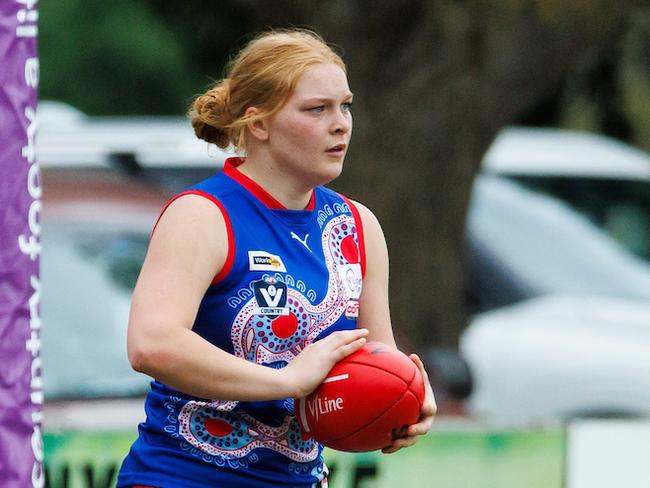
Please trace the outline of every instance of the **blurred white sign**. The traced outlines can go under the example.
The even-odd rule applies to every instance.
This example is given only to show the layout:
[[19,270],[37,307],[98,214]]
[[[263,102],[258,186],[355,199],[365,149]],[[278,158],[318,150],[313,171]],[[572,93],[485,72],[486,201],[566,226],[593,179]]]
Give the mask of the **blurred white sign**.
[[648,461],[650,452],[650,421],[616,420],[591,420],[589,421],[576,421],[570,425],[567,434],[567,466],[566,473],[567,479],[566,488],[608,488],[616,487],[635,488],[650,488],[650,462]]

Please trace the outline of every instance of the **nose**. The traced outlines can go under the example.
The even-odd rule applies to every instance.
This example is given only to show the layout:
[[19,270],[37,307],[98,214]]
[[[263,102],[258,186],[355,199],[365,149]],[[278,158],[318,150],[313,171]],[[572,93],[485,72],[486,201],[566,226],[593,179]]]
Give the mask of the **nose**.
[[352,117],[350,112],[342,109],[336,111],[332,123],[332,133],[342,133],[344,134],[350,132],[352,125]]

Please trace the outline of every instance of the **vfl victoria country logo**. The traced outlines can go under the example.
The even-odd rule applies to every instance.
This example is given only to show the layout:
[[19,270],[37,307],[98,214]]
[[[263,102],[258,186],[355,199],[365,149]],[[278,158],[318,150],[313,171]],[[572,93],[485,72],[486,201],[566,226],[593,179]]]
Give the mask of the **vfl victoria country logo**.
[[273,278],[270,277],[253,283],[254,292],[258,307],[254,312],[259,315],[266,315],[273,318],[279,315],[286,315],[290,312],[286,306],[287,298],[287,288],[286,284]]

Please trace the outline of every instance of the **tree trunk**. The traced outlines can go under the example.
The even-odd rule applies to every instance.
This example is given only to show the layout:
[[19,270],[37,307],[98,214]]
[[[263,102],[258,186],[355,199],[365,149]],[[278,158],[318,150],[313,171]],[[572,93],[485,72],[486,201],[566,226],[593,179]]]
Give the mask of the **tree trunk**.
[[463,253],[465,216],[472,183],[484,153],[500,127],[513,124],[560,86],[564,78],[579,64],[593,62],[599,52],[615,41],[622,31],[626,2],[513,0],[507,2],[398,0],[379,2],[364,0],[300,1],[276,0],[271,11],[263,0],[241,0],[237,2],[260,30],[268,27],[311,26],[320,32],[328,42],[341,46],[355,100],[354,110],[354,135],[342,177],[331,185],[370,207],[382,224],[389,246],[391,279],[390,294],[394,330],[406,348],[421,349],[434,345],[455,347],[465,322]]

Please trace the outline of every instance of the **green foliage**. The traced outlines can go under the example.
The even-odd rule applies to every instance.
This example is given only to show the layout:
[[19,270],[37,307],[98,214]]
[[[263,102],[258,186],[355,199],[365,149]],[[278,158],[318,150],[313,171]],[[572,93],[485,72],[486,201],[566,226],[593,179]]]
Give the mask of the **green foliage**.
[[[94,0],[60,0],[39,4],[40,12],[39,46],[42,72],[41,98],[62,100],[90,114],[182,114],[195,93],[203,90],[211,77],[218,78],[225,59],[223,54],[210,59],[212,66],[205,70],[205,57],[197,56],[195,43],[205,39],[205,35],[196,39],[192,35],[192,23],[201,32],[206,32],[204,18],[179,17],[174,10],[163,11],[155,2],[139,0],[116,0],[109,2]],[[223,53],[226,49],[204,46],[203,51]],[[168,5],[186,9],[190,3],[169,2]],[[204,7],[217,11],[213,3],[199,2]],[[211,26],[219,32],[221,28],[218,21]],[[203,67],[198,60],[204,59]]]
[[622,38],[588,66],[578,66],[567,76],[562,88],[558,114],[549,124],[577,130],[608,134],[649,151],[650,145],[650,9],[638,9],[627,24],[625,34]]
[[647,151],[650,151],[650,9],[638,13],[626,38],[624,56],[621,62],[622,66],[620,74],[620,81],[623,93],[623,104],[625,112],[629,119],[633,129],[634,143]]

